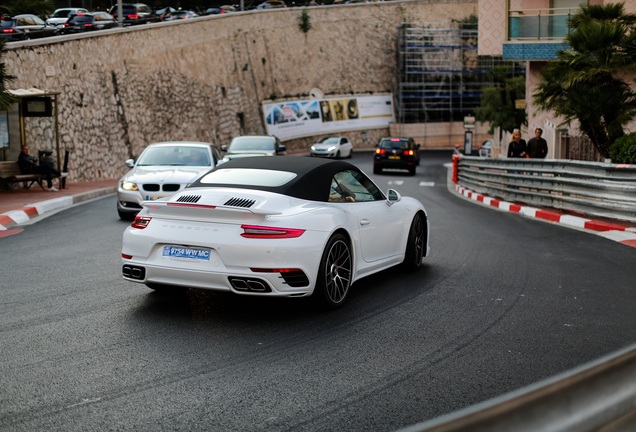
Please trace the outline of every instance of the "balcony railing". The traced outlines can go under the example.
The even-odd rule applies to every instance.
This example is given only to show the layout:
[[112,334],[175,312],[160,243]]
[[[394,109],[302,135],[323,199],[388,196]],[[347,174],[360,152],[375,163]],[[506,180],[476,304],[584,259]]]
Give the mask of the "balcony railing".
[[510,10],[508,20],[508,40],[562,40],[568,35],[568,24],[572,16],[579,12],[581,8],[544,8],[541,9]]

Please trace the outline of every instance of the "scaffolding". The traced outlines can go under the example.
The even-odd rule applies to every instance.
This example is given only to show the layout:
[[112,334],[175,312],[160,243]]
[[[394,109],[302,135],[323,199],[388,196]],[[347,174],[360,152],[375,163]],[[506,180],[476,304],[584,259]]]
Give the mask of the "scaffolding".
[[398,65],[399,77],[397,103],[397,114],[399,123],[419,123],[463,121],[465,116],[474,114],[481,101],[482,87],[499,87],[494,69],[497,68],[509,77],[525,75],[524,64],[503,60],[499,57],[477,56],[477,23],[450,22],[452,23],[401,23],[399,31]]

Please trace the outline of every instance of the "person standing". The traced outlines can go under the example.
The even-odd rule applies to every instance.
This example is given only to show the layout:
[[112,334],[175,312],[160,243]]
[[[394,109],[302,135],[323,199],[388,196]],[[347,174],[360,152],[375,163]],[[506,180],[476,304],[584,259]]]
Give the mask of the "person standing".
[[527,158],[527,146],[526,141],[521,138],[521,133],[519,129],[514,129],[511,142],[509,143],[507,156],[510,158]]
[[529,140],[527,144],[527,148],[528,154],[530,158],[545,158],[547,154],[548,150],[547,142],[542,136],[543,130],[540,128],[535,128],[535,137]]
[[29,146],[24,145],[17,161],[22,174],[44,174],[47,182],[48,191],[55,192],[59,190],[53,186],[52,179],[54,177],[60,177],[60,173],[50,165],[38,165],[38,160],[36,157],[29,155]]

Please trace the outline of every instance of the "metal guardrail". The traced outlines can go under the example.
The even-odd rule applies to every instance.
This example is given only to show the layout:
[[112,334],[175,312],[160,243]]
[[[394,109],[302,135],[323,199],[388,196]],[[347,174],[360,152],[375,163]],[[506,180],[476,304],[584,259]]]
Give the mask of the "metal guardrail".
[[500,431],[529,432],[543,431],[562,432],[580,432],[595,431],[612,432],[636,430],[636,344],[581,367],[536,384],[448,415],[402,429],[399,432],[483,432]]
[[581,213],[592,216],[616,219],[636,223],[636,165],[626,165],[566,160],[484,158],[480,157],[455,155],[454,160],[454,168],[453,179],[463,187],[492,197],[514,202],[520,202],[537,206]]

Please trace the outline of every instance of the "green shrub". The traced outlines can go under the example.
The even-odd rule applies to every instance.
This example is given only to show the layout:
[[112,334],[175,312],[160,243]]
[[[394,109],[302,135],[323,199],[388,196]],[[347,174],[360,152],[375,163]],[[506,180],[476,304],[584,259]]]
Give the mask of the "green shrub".
[[300,30],[306,33],[310,30],[312,26],[311,23],[311,19],[307,11],[308,10],[303,10],[300,15],[299,18],[299,26]]
[[613,163],[630,164],[636,164],[636,133],[631,133],[626,135],[625,135],[615,141],[611,146],[609,150],[610,156]]

